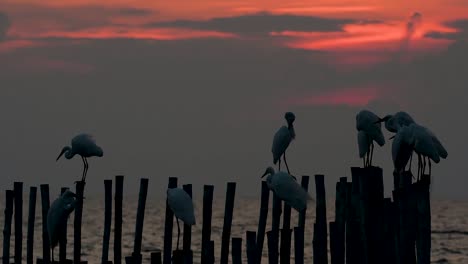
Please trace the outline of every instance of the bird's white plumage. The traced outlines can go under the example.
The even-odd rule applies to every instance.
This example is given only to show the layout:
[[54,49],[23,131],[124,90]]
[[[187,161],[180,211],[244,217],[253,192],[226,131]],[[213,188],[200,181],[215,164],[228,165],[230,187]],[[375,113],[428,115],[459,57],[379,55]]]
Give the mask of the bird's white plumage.
[[284,153],[293,139],[293,135],[290,130],[287,126],[282,126],[275,134],[273,140],[272,148],[273,160],[273,161],[275,165]]
[[293,208],[299,211],[306,209],[307,205],[307,200],[310,200],[311,198],[308,193],[304,188],[302,188],[292,176],[285,172],[275,172],[273,168],[270,166],[264,174],[268,174],[266,181],[269,188],[271,190],[282,200],[284,201]]
[[170,208],[178,219],[182,220],[185,224],[190,225],[195,225],[196,221],[195,220],[193,203],[191,198],[183,189],[177,188],[172,188],[167,190],[167,196],[168,204]]
[[97,145],[95,140],[91,135],[84,133],[83,133],[74,137],[71,142],[72,151],[76,154],[86,157],[96,156],[100,157],[104,154],[103,153],[102,149]]
[[381,146],[385,145],[385,140],[383,134],[381,130],[381,125],[379,122],[380,118],[378,116],[371,112],[367,110],[362,110],[357,114],[356,119],[356,127],[358,131],[362,131],[366,133],[369,138],[370,138],[371,142],[374,141]]
[[407,112],[401,111],[399,111],[393,115],[389,115],[385,117],[384,116],[385,122],[385,128],[389,131],[393,133],[396,133],[399,129],[399,128],[404,126],[408,126],[416,122],[414,120]]
[[71,212],[74,210],[76,202],[75,195],[71,191],[67,190],[58,198],[53,202],[49,209],[47,216],[47,225],[50,244],[51,248],[53,248],[57,246],[60,237],[65,234],[67,220]]

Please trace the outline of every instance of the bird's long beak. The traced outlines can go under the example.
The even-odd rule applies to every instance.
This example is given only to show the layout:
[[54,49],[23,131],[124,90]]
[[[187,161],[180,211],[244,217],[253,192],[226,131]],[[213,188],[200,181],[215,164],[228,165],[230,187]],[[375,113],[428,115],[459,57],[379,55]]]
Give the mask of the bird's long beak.
[[261,176],[261,178],[265,177],[268,173],[268,171],[264,171],[266,172]]
[[60,153],[56,159],[57,162],[63,154],[64,154],[66,150],[64,148]]
[[395,138],[395,135],[391,137],[388,139],[391,140]]
[[374,124],[380,123],[385,121],[383,120],[385,119],[380,118],[379,119],[379,120],[374,122]]

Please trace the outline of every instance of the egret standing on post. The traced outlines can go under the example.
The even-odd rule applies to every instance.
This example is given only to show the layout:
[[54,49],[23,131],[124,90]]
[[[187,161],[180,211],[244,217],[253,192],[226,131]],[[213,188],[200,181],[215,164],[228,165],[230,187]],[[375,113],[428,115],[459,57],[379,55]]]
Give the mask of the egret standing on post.
[[167,190],[167,201],[170,208],[176,217],[178,230],[177,249],[179,248],[179,241],[180,233],[179,218],[187,225],[195,225],[194,209],[191,197],[183,189],[177,188],[171,188]]
[[284,118],[286,119],[288,126],[283,126],[275,133],[272,146],[273,162],[275,165],[278,161],[278,171],[281,167],[281,157],[282,155],[289,175],[290,173],[289,168],[286,159],[286,150],[293,139],[295,139],[296,134],[293,125],[294,120],[295,122],[295,115],[291,112],[286,112]]
[[368,167],[372,165],[373,152],[374,148],[374,141],[381,146],[385,145],[385,140],[383,134],[381,130],[381,125],[379,120],[381,120],[378,116],[371,112],[367,110],[362,110],[357,114],[356,119],[356,127],[358,131],[358,140],[359,154],[360,158],[363,158],[364,167]]
[[50,245],[52,252],[52,263],[54,260],[54,249],[58,244],[60,239],[66,234],[67,222],[68,218],[70,214],[75,208],[76,203],[75,194],[69,190],[67,190],[58,198],[53,202],[48,212],[47,217],[47,226]]
[[82,159],[84,166],[82,177],[82,181],[85,181],[88,168],[87,158],[95,156],[99,157],[103,157],[103,149],[96,145],[96,143],[94,139],[91,135],[87,134],[79,134],[73,138],[71,142],[71,146],[65,146],[55,161],[58,161],[63,154],[65,154],[65,158],[70,159],[76,155],[80,155]]

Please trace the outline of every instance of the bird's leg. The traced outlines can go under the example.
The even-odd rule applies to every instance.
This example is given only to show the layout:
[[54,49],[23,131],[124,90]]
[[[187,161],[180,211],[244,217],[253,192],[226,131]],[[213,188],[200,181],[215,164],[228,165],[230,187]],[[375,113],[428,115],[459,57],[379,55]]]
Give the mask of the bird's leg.
[[179,220],[176,216],[178,231],[177,246],[177,251],[179,248],[179,243],[180,231]]
[[85,178],[86,168],[86,162],[84,157],[81,157],[83,162],[83,171],[82,176],[82,180],[83,182]]
[[87,174],[89,166],[88,162],[86,157],[84,158],[85,164],[85,172],[83,181],[85,181]]
[[425,173],[426,167],[426,158],[424,155],[423,159],[424,163],[423,164],[423,171],[421,175],[421,177],[420,180]]
[[281,171],[281,156],[278,161],[278,171]]
[[372,140],[371,146],[370,149],[371,147],[370,157],[370,161],[369,166],[372,166],[373,154],[374,148],[374,144]]
[[54,247],[52,247],[52,256],[51,254],[52,259],[52,263],[54,263]]
[[363,167],[365,168],[366,167],[366,163],[365,156],[362,158],[363,162]]
[[418,155],[418,167],[417,178],[419,178],[419,176],[421,168],[421,159],[420,154],[416,154]]
[[286,159],[286,150],[283,155],[283,157],[287,170],[288,174],[290,174],[290,173]]
[[410,158],[408,171],[410,171],[411,173],[412,161],[413,153],[411,153]]
[[431,161],[432,160],[428,159],[429,171],[429,176],[433,175],[431,173]]

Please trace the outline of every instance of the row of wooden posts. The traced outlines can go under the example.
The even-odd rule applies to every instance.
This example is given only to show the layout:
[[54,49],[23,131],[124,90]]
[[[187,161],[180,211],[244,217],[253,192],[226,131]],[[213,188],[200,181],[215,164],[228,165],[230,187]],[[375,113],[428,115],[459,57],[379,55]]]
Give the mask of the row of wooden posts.
[[[327,264],[329,255],[333,264],[414,263],[425,264],[430,262],[430,223],[429,178],[426,174],[419,183],[412,183],[411,173],[394,174],[393,203],[391,198],[384,198],[383,175],[381,168],[371,167],[369,168],[352,168],[352,182],[347,182],[347,177],[342,177],[336,185],[335,220],[327,225],[324,175],[315,175],[316,195],[316,218],[313,224],[313,264]],[[266,233],[269,264],[290,264],[291,260],[292,233],[294,233],[294,264],[304,264],[304,231],[306,227],[306,211],[300,212],[297,226],[291,229],[291,208],[273,194],[272,219],[271,231],[266,232],[266,227],[270,192],[265,182],[262,182],[258,230],[245,232],[246,254],[248,264],[261,263],[265,236]],[[113,261],[109,261],[109,245],[111,234],[112,208],[112,180],[104,180],[105,199],[104,225],[101,264],[122,264],[122,209],[124,176],[115,176],[114,251]],[[23,236],[22,225],[23,183],[15,181],[13,190],[6,190],[6,198],[3,247],[3,264],[10,264],[10,241],[12,220],[14,211],[15,234],[14,243],[14,263],[18,264],[22,263],[22,250]],[[193,252],[191,248],[191,226],[183,225],[183,246],[181,250],[172,251],[173,214],[166,203],[164,241],[163,252],[150,252],[151,263],[193,263]],[[231,245],[231,263],[236,264],[242,263],[242,237],[231,237],[231,228],[236,188],[236,183],[230,181],[227,185],[224,219],[221,244],[220,264],[228,263]],[[214,186],[204,185],[203,201],[201,257],[200,263],[210,264],[215,262],[214,242],[211,238],[212,207]],[[77,203],[74,220],[74,245],[73,260],[66,259],[66,239],[62,239],[59,244],[59,263],[88,263],[81,259],[81,231],[84,185],[82,181],[76,184]],[[148,179],[141,178],[135,230],[133,253],[123,259],[128,264],[142,264],[141,248],[144,217],[148,185]],[[42,233],[43,251],[42,258],[37,258],[37,263],[51,264],[50,248],[47,232],[47,214],[49,207],[49,186],[44,184],[40,186],[42,206]],[[33,264],[33,254],[35,209],[37,188],[32,186],[29,193],[29,212],[28,219],[26,263]],[[169,177],[168,189],[177,187],[177,178]],[[303,176],[301,180],[302,187],[307,190],[309,183],[309,176]],[[192,184],[187,184],[182,187],[191,197]],[[330,252],[328,252],[328,238],[330,238]],[[283,215],[282,227],[280,230],[281,214]],[[326,233],[329,227],[330,236]],[[62,193],[68,188],[62,188]]]

